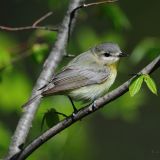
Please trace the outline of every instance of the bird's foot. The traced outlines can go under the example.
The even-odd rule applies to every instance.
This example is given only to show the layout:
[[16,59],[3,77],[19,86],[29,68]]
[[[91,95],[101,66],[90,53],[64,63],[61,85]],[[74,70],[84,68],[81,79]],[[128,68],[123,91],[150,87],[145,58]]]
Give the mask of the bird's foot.
[[96,110],[97,106],[96,107],[96,102],[94,101],[92,105],[92,111]]

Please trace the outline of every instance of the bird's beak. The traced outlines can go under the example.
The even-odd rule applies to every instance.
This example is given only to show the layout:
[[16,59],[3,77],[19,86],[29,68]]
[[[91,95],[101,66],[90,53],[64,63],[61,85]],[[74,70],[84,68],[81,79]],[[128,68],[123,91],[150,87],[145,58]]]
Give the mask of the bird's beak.
[[121,52],[119,55],[119,57],[125,57],[130,56],[128,54]]

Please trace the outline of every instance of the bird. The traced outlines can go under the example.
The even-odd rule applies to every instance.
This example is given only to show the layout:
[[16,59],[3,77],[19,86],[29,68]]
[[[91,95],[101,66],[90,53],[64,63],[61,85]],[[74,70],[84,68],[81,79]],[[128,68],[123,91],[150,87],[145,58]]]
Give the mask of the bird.
[[[102,96],[107,93],[110,87],[111,87],[115,80],[117,75],[117,71],[118,63],[121,57],[124,57],[128,55],[124,53],[123,53],[118,45],[118,44],[110,42],[106,42],[97,45],[91,48],[87,51],[80,54],[74,58],[56,74],[54,76],[49,83],[40,88],[41,93],[37,96],[31,99],[28,103],[29,103],[37,97],[45,97],[55,95],[66,95],[71,99],[69,100],[88,102],[93,102],[98,98]],[[75,111],[76,110],[74,106],[73,106]]]

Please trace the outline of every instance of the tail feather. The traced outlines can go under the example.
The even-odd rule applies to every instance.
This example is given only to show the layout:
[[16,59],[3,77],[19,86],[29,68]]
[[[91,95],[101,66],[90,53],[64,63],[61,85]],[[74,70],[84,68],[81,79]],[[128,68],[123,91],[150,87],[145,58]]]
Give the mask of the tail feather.
[[39,94],[35,96],[28,101],[23,105],[22,106],[23,110],[24,109],[31,104],[37,99],[39,99],[43,97],[41,94]]

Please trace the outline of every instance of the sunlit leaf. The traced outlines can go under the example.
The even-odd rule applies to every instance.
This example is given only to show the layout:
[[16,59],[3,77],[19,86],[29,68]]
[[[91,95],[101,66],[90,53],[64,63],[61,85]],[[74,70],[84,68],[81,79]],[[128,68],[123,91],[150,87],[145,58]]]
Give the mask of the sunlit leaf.
[[133,96],[138,93],[141,88],[143,81],[144,78],[142,74],[141,76],[140,76],[137,78],[132,80],[132,81],[129,87],[129,92],[131,96]]
[[148,75],[144,75],[144,80],[148,87],[151,92],[157,95],[157,88],[155,83],[153,79]]

